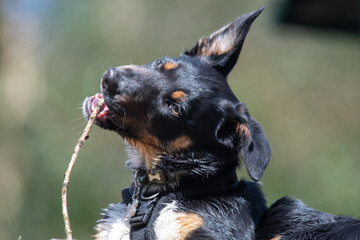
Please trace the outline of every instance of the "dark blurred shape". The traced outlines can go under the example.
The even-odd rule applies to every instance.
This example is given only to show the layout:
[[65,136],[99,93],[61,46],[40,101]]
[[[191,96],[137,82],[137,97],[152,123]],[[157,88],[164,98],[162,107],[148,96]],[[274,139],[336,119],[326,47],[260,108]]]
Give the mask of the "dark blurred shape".
[[304,25],[323,28],[343,30],[356,32],[360,32],[360,1],[356,0],[347,0],[343,1],[335,0],[286,0],[281,4],[280,19],[281,22]]

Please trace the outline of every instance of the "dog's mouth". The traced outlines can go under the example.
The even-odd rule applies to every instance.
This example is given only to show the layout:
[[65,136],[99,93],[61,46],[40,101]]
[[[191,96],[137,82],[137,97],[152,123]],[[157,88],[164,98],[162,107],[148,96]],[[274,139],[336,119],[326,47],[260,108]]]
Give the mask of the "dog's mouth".
[[[84,114],[86,118],[87,118],[91,115],[99,101],[104,98],[103,97],[102,94],[97,93],[96,95],[89,97],[84,100],[83,107]],[[106,117],[106,116],[110,116],[113,115],[109,108],[108,107],[104,102],[100,109],[100,111],[98,115],[97,114],[96,119],[102,119]]]
[[[125,113],[123,114],[117,114],[109,109],[109,108],[104,101],[102,106],[100,107],[100,111],[95,120],[95,124],[100,127],[105,129],[112,130],[116,131],[122,134],[124,134],[124,130],[126,130],[125,123],[124,124],[125,117]],[[82,109],[84,117],[88,120],[90,116],[94,110],[100,99],[103,99],[103,95],[98,93],[93,96],[85,98]]]

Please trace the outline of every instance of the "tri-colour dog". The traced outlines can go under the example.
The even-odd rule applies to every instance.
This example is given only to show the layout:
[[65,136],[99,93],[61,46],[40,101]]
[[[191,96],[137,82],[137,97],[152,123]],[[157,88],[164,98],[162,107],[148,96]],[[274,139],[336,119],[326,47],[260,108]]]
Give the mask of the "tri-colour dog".
[[[360,224],[358,220],[322,213],[307,207],[299,201],[286,198],[279,200],[269,210],[257,183],[260,179],[271,157],[271,147],[261,127],[250,115],[245,104],[238,100],[228,85],[226,78],[236,63],[246,36],[253,21],[264,9],[260,8],[237,19],[207,37],[201,38],[193,48],[184,52],[177,58],[164,58],[142,66],[130,65],[107,69],[101,80],[101,93],[85,99],[83,106],[84,117],[88,118],[99,99],[104,98],[105,102],[95,124],[105,129],[113,130],[123,137],[128,146],[130,157],[126,166],[133,172],[134,178],[132,186],[122,191],[123,202],[111,205],[104,212],[104,217],[98,221],[96,239],[103,239],[250,239],[312,239],[354,239],[360,236]],[[240,155],[253,182],[238,180],[234,171],[240,162]]]

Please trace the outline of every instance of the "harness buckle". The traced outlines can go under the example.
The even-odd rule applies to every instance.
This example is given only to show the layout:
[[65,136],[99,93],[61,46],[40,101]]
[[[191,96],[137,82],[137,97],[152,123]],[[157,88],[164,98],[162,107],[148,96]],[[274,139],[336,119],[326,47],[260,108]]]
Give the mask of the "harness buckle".
[[136,212],[134,215],[129,218],[129,223],[131,227],[137,227],[147,225],[148,222],[157,203],[159,199],[158,194],[159,196],[159,192],[149,197],[142,196]]

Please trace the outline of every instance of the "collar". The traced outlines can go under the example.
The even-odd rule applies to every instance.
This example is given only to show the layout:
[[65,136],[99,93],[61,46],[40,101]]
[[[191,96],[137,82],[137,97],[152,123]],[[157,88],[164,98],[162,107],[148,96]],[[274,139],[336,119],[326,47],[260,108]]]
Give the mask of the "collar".
[[165,171],[157,170],[157,171],[153,173],[147,172],[143,170],[140,170],[135,173],[135,177],[134,182],[136,182],[141,185],[151,185],[156,184],[173,186],[175,185],[179,185],[182,178],[189,175],[186,171],[169,172]]
[[[126,215],[125,220],[129,222],[131,226],[137,226],[146,225],[152,213],[153,208],[154,208],[158,201],[166,192],[170,192],[169,190],[165,190],[169,186],[174,186],[179,185],[182,177],[188,175],[186,172],[182,171],[174,172],[170,172],[158,171],[154,173],[147,172],[143,170],[139,170],[135,172],[134,178],[134,182],[130,188],[125,188],[122,192],[123,200],[128,206]],[[145,186],[148,187],[152,185],[158,185],[161,187],[155,187],[156,191],[152,191],[145,195],[143,190]],[[142,207],[146,205],[145,212],[144,211],[144,207]],[[151,208],[147,207],[151,205]]]

